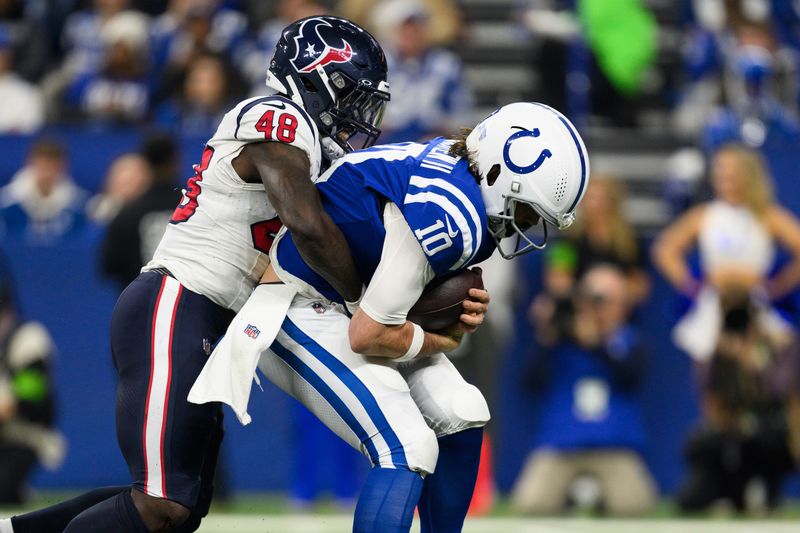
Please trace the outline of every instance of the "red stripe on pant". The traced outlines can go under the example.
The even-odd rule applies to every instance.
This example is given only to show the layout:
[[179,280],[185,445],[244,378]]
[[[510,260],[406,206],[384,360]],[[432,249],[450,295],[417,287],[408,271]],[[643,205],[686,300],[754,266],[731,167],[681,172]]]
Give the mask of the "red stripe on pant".
[[164,276],[154,308],[151,332],[150,375],[146,400],[142,442],[145,471],[144,480],[144,489],[147,494],[163,498],[167,498],[166,481],[165,456],[164,446],[169,408],[169,397],[172,375],[172,344],[177,313],[182,287],[174,278]]

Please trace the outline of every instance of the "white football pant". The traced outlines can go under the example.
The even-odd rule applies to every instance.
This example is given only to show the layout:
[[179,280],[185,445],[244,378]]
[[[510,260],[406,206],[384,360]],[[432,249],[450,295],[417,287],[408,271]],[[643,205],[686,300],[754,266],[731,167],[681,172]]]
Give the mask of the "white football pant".
[[437,438],[471,428],[485,425],[490,417],[485,399],[476,387],[466,382],[444,354],[426,357],[398,366],[389,359],[377,357],[366,357],[351,351],[348,336],[349,319],[341,306],[324,303],[298,295],[294,299],[279,333],[271,348],[262,354],[258,368],[275,384],[301,402],[338,435],[367,456],[374,466],[409,469],[423,473],[433,473],[437,461],[438,451]]

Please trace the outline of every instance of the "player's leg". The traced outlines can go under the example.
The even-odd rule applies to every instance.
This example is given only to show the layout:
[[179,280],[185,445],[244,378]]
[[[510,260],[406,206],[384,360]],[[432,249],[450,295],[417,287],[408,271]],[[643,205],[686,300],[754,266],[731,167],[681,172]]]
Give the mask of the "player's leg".
[[[208,514],[213,495],[214,479],[219,457],[219,452],[224,434],[222,423],[222,413],[220,413],[218,429],[211,433],[211,437],[208,442],[200,477],[199,493],[195,505],[190,510],[189,516],[179,526],[169,529],[170,533],[191,533],[199,529],[202,519]],[[144,493],[133,492],[134,498],[144,497]],[[152,499],[157,502],[162,500]]]
[[66,501],[43,509],[12,517],[9,521],[13,527],[13,533],[62,533],[70,521],[86,509],[126,491],[130,491],[130,485],[99,488]]
[[203,483],[203,468],[209,450],[213,450],[221,415],[220,404],[193,405],[186,401],[187,394],[207,358],[204,348],[215,341],[225,327],[221,309],[205,298],[185,289],[173,278],[153,273],[144,273],[128,287],[119,300],[112,319],[112,348],[119,377],[117,401],[117,438],[133,479],[133,489],[84,511],[71,522],[64,532],[103,531],[174,531],[195,512]]
[[215,475],[218,465],[220,448],[224,437],[223,418],[222,412],[220,409],[217,425],[212,432],[207,442],[207,447],[203,462],[200,478],[200,486],[197,500],[188,519],[176,529],[173,533],[190,533],[198,529],[202,520],[208,513],[213,497]]
[[409,393],[408,384],[388,362],[370,361],[350,350],[347,332],[349,319],[333,307],[312,309],[310,300],[297,298],[273,346],[262,356],[260,368],[274,383],[299,400],[339,436],[369,457],[373,466],[358,500],[354,522],[354,532],[400,532],[409,530],[422,483],[422,474],[431,472],[436,462],[437,448],[435,436],[426,424]]
[[477,388],[466,382],[444,354],[438,354],[428,358],[424,358],[407,365],[401,365],[400,371],[407,381],[413,398],[427,423],[438,437],[439,455],[435,473],[426,477],[419,503],[422,532],[457,532],[461,530],[471,500],[479,465],[483,433],[483,428],[490,418],[487,404],[483,396]]
[[73,519],[64,530],[64,533],[103,533],[109,531],[123,531],[127,533],[146,533],[150,531],[142,520],[140,513],[135,504],[132,497],[132,489],[128,489],[85,510]]

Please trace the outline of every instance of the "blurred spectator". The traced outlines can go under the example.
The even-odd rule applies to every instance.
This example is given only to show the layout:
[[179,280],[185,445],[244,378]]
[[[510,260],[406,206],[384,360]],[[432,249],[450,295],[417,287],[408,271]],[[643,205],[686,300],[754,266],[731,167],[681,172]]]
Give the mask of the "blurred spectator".
[[146,161],[152,173],[152,182],[142,194],[125,205],[109,225],[102,247],[102,270],[104,274],[118,281],[121,289],[127,286],[139,273],[142,266],[150,260],[165,230],[171,215],[181,199],[181,192],[177,189],[179,156],[176,145],[172,138],[164,134],[154,134],[146,139],[141,149],[141,155]]
[[782,481],[797,463],[799,449],[797,438],[800,426],[800,347],[797,336],[784,330],[774,330],[758,319],[759,309],[745,288],[733,285],[722,288],[720,301],[723,320],[715,351],[710,360],[700,365],[701,374],[702,420],[687,442],[685,452],[688,468],[687,476],[678,494],[678,503],[684,511],[704,510],[721,499],[728,499],[738,511],[748,508],[775,508],[780,502]]
[[25,500],[25,485],[35,466],[41,464],[49,469],[57,468],[63,459],[65,448],[63,437],[53,429],[54,417],[54,402],[51,366],[54,349],[52,339],[43,325],[37,322],[21,320],[15,309],[13,291],[7,270],[3,269],[0,279],[0,505],[17,505]]
[[376,25],[384,28],[380,33],[386,54],[389,68],[388,81],[392,89],[392,101],[386,112],[382,125],[382,142],[412,141],[437,135],[457,132],[472,110],[473,98],[464,76],[462,63],[456,55],[442,48],[432,46],[429,39],[430,15],[428,9],[416,0],[390,0],[377,6],[373,14]]
[[104,182],[102,192],[92,197],[87,204],[87,211],[89,218],[97,224],[102,226],[110,222],[125,205],[137,198],[149,187],[152,181],[152,172],[148,161],[139,154],[126,154],[116,158],[110,166]]
[[614,265],[625,273],[628,284],[627,296],[633,306],[642,302],[649,291],[649,279],[644,269],[645,265],[643,250],[632,224],[627,218],[625,212],[625,188],[617,178],[606,175],[593,175],[573,226],[557,241],[551,243],[545,252],[544,291],[535,298],[530,310],[540,340],[550,338],[559,327],[558,322],[571,313],[573,290],[577,281],[594,265],[606,263]]
[[309,16],[330,14],[329,10],[318,2],[311,0],[280,0],[276,7],[276,17],[266,20],[253,37],[246,42],[236,53],[236,61],[249,86],[251,96],[264,94],[266,72],[282,32],[284,28],[292,22]]
[[[465,26],[459,2],[452,0],[428,0],[424,3],[430,14],[431,20],[428,31],[428,39],[432,45],[451,45],[461,37]],[[339,0],[337,7],[337,11],[340,15],[368,28],[374,28],[376,35],[383,44],[382,35],[377,35],[381,30],[381,21],[372,16],[374,10],[383,0]]]
[[225,113],[232,108],[233,100],[230,88],[233,77],[220,57],[208,53],[197,57],[192,61],[183,84],[183,90],[180,97],[173,98],[163,104],[155,112],[155,122],[163,129],[167,129],[180,136],[192,136],[208,138],[214,133]]
[[161,74],[165,68],[168,60],[170,43],[175,34],[180,31],[188,12],[196,1],[194,0],[169,0],[164,11],[160,14],[154,17],[151,23],[150,33],[152,66],[154,71],[157,75]]
[[541,100],[564,111],[580,124],[588,113],[607,117],[616,126],[632,127],[637,124],[639,107],[638,96],[643,86],[645,75],[655,60],[657,48],[657,29],[655,19],[640,0],[529,0],[529,8],[523,13],[522,22],[532,33],[538,45],[537,52],[532,59],[534,68],[543,78]]
[[520,20],[524,28],[531,33],[535,46],[535,51],[531,58],[532,71],[546,73],[547,77],[546,83],[541,83],[536,99],[565,112],[575,120],[575,111],[588,111],[583,109],[576,109],[574,105],[568,106],[567,76],[569,71],[574,70],[573,78],[576,84],[580,81],[584,92],[589,90],[586,68],[587,56],[581,36],[581,29],[576,14],[573,0],[529,0],[520,15]]
[[63,67],[69,80],[83,73],[98,71],[102,67],[106,57],[106,43],[99,38],[108,22],[115,18],[115,16],[127,8],[129,0],[93,0],[91,8],[75,12],[67,18],[62,33],[63,47],[65,54]]
[[11,238],[22,239],[30,243],[49,244],[58,242],[62,238],[76,235],[84,228],[86,221],[84,209],[88,193],[76,186],[67,172],[67,157],[64,147],[58,142],[44,139],[35,143],[29,152],[26,165],[13,176],[10,183],[0,190],[0,220],[4,228],[6,237]]
[[[697,134],[702,132],[707,149],[711,151],[728,141],[739,140],[751,146],[762,146],[770,135],[796,139],[800,133],[796,117],[797,107],[797,54],[780,41],[773,22],[769,18],[769,7],[765,1],[763,10],[748,9],[746,3],[735,2],[717,2],[695,3],[698,24],[689,28],[685,56],[685,70],[689,81],[674,116],[676,128],[683,134]],[[709,8],[717,3],[717,10]]]
[[148,27],[146,18],[141,14],[131,11],[124,11],[117,14],[105,23],[99,36],[104,46],[105,52],[102,65],[99,69],[86,72],[74,80],[72,84],[66,88],[65,100],[69,108],[80,113],[92,121],[98,123],[140,123],[147,117],[151,98],[147,56],[148,38]]
[[152,53],[154,74],[161,82],[156,98],[159,102],[181,91],[183,81],[194,59],[202,54],[211,53],[222,56],[226,61],[231,60],[233,52],[243,40],[247,27],[247,21],[243,14],[229,8],[221,0],[171,0],[165,13],[154,20],[152,37],[153,49]]
[[[589,269],[581,281],[573,302],[573,310],[551,345],[540,348],[529,374],[529,386],[540,393],[541,416],[535,440],[536,448],[529,457],[514,487],[512,501],[516,508],[529,513],[552,514],[565,510],[575,481],[581,476],[590,476],[599,487],[600,497],[606,511],[613,515],[643,514],[650,510],[655,500],[654,484],[639,454],[645,444],[645,432],[637,395],[643,372],[645,354],[637,333],[628,323],[631,307],[626,276],[617,266],[597,264]],[[581,500],[588,495],[575,494]],[[584,488],[591,482],[582,481]]]
[[[699,361],[706,361],[715,348],[722,321],[719,309],[718,288],[731,284],[761,290],[768,299],[779,300],[795,289],[800,282],[800,225],[796,218],[773,200],[771,180],[763,162],[756,152],[739,145],[727,145],[715,153],[711,167],[711,183],[714,194],[713,200],[694,207],[662,232],[653,247],[653,259],[658,269],[679,292],[694,300],[692,307],[673,331],[673,338],[678,346]],[[790,261],[773,276],[769,275],[774,262],[776,245],[783,245],[791,255]],[[700,279],[693,273],[686,256],[696,245],[700,252]],[[776,311],[767,306],[759,314],[760,319],[789,327]]]
[[32,133],[40,127],[44,118],[44,106],[41,93],[37,87],[24,80],[12,70],[13,58],[13,52],[11,37],[4,27],[0,25],[0,102],[4,102],[0,109],[0,134],[15,133]]
[[606,263],[617,265],[629,278],[629,294],[634,301],[640,301],[647,295],[648,281],[644,271],[645,261],[641,243],[631,222],[627,217],[625,209],[627,196],[624,184],[615,176],[599,174],[594,174],[579,209],[579,214],[575,223],[560,246],[571,246],[574,251],[576,262],[575,279],[580,278],[593,264]]
[[44,23],[46,12],[43,5],[36,2],[26,2],[22,0],[0,0],[0,34],[5,33],[12,48],[14,61],[11,66],[13,71],[28,81],[37,81],[43,74],[50,58],[50,38],[47,27]]
[[775,27],[776,34],[781,41],[791,47],[796,51],[800,51],[800,6],[795,2],[789,2],[785,0],[771,0],[769,3],[770,11],[770,15]]
[[701,193],[706,184],[706,174],[707,158],[703,151],[696,147],[685,147],[677,150],[667,159],[662,194],[672,218],[676,218],[694,204],[696,199]]
[[783,139],[797,142],[800,138],[800,126],[796,114],[797,108],[796,59],[794,54],[787,58],[786,49],[782,55],[769,24],[741,23],[736,29],[736,42],[724,80],[726,106],[716,114],[705,128],[703,141],[707,149],[712,150],[727,142],[740,141],[750,146],[757,147]]

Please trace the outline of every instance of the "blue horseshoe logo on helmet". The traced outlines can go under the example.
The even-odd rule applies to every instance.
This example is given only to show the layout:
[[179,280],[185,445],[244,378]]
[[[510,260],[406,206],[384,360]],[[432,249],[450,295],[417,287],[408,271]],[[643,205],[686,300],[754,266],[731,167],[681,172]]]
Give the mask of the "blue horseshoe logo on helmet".
[[535,171],[543,164],[545,160],[553,155],[549,149],[543,149],[536,160],[532,164],[522,167],[514,163],[510,158],[510,147],[512,142],[520,138],[527,137],[540,137],[540,131],[537,127],[529,131],[518,126],[513,127],[521,129],[509,137],[506,142],[503,151],[503,156],[506,166],[514,172],[520,174],[526,174]]

